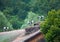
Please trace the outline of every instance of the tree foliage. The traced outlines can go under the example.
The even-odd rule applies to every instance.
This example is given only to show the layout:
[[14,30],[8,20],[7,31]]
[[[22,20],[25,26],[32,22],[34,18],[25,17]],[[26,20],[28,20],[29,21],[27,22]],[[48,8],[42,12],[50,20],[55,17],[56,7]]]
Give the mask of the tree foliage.
[[46,20],[45,21],[44,23],[43,21],[42,28],[42,32],[44,33],[47,40],[47,42],[60,42],[60,37],[59,39],[60,35],[60,10],[55,11],[57,10],[53,10],[48,12],[48,16]]
[[0,30],[3,31],[3,27],[9,27],[9,29],[13,29],[11,23],[10,25],[10,21],[9,23],[8,21],[4,14],[0,11]]
[[34,22],[30,25],[33,26],[33,24],[39,20],[38,17],[39,16],[31,11],[29,12],[28,13],[28,14],[25,20],[24,19],[24,23],[21,28],[25,28],[30,26],[29,22],[30,23],[32,21]]
[[60,5],[58,4],[60,4],[60,0],[37,0],[39,1],[35,0],[31,0],[31,2],[29,2],[29,5],[31,6],[28,6],[32,8],[30,10],[41,15],[41,14],[46,15],[48,12],[49,11],[52,9],[59,9]]
[[[12,23],[13,28],[17,27],[16,28],[16,29],[21,27],[22,25],[23,23],[24,25],[24,19],[25,21],[26,17],[28,17],[28,12],[32,11],[34,13],[38,15],[42,15],[46,16],[48,12],[49,11],[53,9],[57,10],[60,9],[60,0],[0,0],[0,12],[1,10],[4,14],[4,15],[9,22],[11,25]],[[15,20],[14,21],[14,19],[15,19]],[[17,19],[17,20],[16,21],[16,19]],[[57,21],[57,20],[56,19],[56,21]],[[46,23],[46,25],[47,25],[47,24]],[[15,25],[16,25],[16,26],[15,27]],[[48,25],[48,27],[49,27],[49,26]]]

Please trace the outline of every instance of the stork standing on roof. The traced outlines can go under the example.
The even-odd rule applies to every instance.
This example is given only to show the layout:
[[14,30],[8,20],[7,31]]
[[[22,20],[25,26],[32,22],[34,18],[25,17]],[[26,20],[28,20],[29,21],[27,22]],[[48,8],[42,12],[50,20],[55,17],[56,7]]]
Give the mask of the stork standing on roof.
[[6,27],[3,27],[3,31],[6,31]]

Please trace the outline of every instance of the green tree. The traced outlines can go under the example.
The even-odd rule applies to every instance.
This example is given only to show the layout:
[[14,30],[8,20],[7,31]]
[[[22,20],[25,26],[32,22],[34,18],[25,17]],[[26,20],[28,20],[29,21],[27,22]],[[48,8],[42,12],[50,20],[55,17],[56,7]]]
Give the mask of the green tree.
[[28,13],[28,14],[25,20],[24,21],[24,22],[21,28],[29,27],[30,26],[29,22],[31,22],[33,20],[34,21],[33,24],[31,24],[32,27],[34,23],[38,21],[39,21],[38,17],[39,16],[31,11],[29,12]]
[[47,40],[47,42],[54,42],[58,41],[59,42],[60,40],[59,36],[60,38],[60,10],[55,11],[57,10],[53,10],[48,12],[48,16],[46,20],[45,21],[44,23],[43,21],[42,28],[42,32],[44,33]]
[[31,7],[30,10],[34,12],[40,14],[38,15],[44,14],[42,15],[46,15],[48,12],[49,11],[52,9],[59,9],[60,5],[58,4],[60,4],[60,0],[31,0],[29,3],[29,7]]
[[9,23],[8,21],[4,14],[2,14],[4,13],[0,11],[0,29],[2,32],[4,26],[5,27],[9,27],[9,29],[13,29],[11,23],[10,25],[10,21]]
[[10,20],[10,22],[12,25],[13,29],[20,29],[21,25],[23,24],[23,20],[20,20],[17,15],[16,16],[12,16]]

